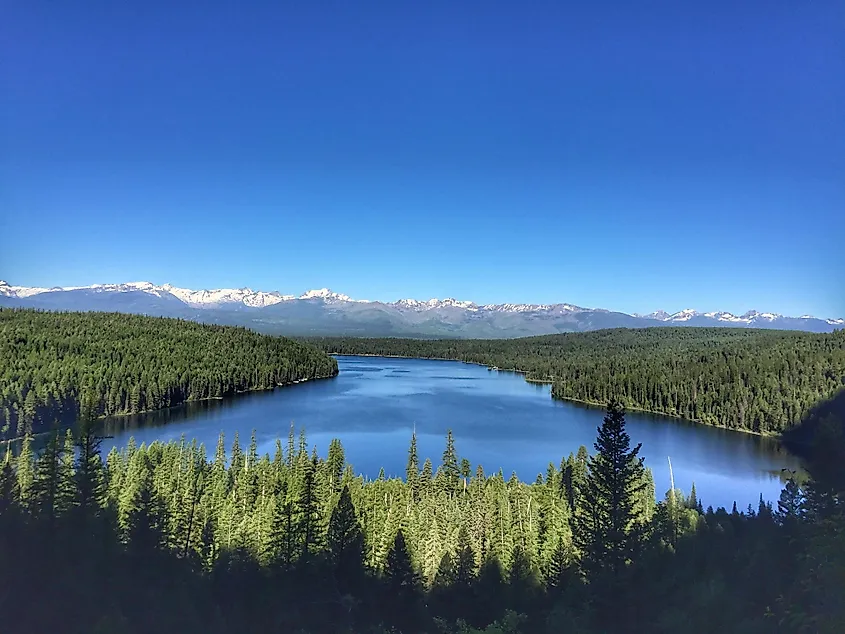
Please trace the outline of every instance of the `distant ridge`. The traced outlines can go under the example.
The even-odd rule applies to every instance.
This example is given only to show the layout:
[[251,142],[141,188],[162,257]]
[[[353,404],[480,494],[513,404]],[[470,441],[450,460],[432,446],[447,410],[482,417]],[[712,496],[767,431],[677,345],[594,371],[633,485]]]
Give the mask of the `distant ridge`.
[[298,295],[253,290],[249,288],[198,290],[141,282],[46,288],[15,286],[0,280],[0,306],[16,306],[60,310],[87,310],[128,312],[181,317],[203,321],[244,325],[267,332],[295,335],[324,335],[460,337],[502,338],[619,327],[698,326],[765,328],[825,332],[845,327],[845,318],[822,319],[807,315],[791,317],[769,312],[749,311],[739,316],[725,311],[702,312],[687,309],[674,313],[658,311],[645,315],[620,313],[598,308],[587,308],[568,303],[538,304],[509,303],[480,305],[474,302],[452,298],[423,300],[409,299],[387,302],[354,299],[326,288],[310,290]]

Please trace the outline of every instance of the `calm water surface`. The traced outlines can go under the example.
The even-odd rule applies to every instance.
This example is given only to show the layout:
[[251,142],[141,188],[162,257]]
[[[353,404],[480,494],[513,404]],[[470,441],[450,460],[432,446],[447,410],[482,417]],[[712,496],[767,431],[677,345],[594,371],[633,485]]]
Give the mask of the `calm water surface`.
[[[355,471],[375,479],[382,466],[388,476],[404,474],[410,435],[416,427],[420,463],[429,456],[436,467],[443,452],[446,429],[453,429],[458,454],[491,473],[502,469],[507,478],[513,470],[522,480],[531,480],[583,444],[591,451],[603,414],[601,410],[550,399],[550,387],[526,383],[520,376],[458,362],[364,357],[338,357],[339,377],[229,399],[190,404],[165,411],[107,420],[107,432],[113,436],[102,443],[105,454],[114,446],[123,447],[132,435],[137,443],[197,438],[212,456],[219,432],[224,431],[228,448],[237,430],[243,449],[255,429],[260,453],[273,453],[277,436],[285,443],[291,423],[306,430],[309,444],[324,456],[331,438],[339,438]],[[735,500],[740,509],[756,504],[761,494],[767,500],[777,500],[781,487],[781,469],[800,469],[799,462],[774,440],[697,425],[659,416],[628,413],[628,431],[634,443],[642,443],[641,454],[654,473],[659,499],[670,488],[667,457],[671,457],[676,486],[688,492],[693,481],[703,504],[729,508]]]

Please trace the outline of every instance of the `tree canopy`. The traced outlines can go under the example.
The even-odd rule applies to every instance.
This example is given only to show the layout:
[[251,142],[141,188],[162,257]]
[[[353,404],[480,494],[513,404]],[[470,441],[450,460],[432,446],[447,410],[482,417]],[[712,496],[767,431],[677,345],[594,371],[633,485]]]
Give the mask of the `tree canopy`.
[[[789,481],[776,510],[767,502],[743,511],[704,510],[698,497],[671,490],[654,505],[652,477],[630,445],[621,408],[611,403],[592,456],[583,447],[531,483],[476,472],[464,487],[449,474],[459,449],[452,438],[445,440],[444,460],[432,478],[419,478],[416,487],[399,478],[368,480],[354,474],[337,442],[329,459],[309,454],[307,444],[277,442],[274,455],[258,455],[251,439],[245,452],[236,436],[228,453],[222,436],[211,461],[204,447],[184,441],[137,446],[132,442],[101,460],[91,426],[81,425],[75,436],[55,432],[36,456],[28,436],[16,457],[7,452],[0,467],[0,603],[4,608],[4,632],[39,632],[262,631],[410,633],[647,632],[708,631],[739,632],[840,632],[843,625],[843,492],[839,480]],[[50,610],[33,609],[32,596]]]
[[650,328],[646,329],[617,329],[506,340],[446,340],[323,338],[310,340],[328,352],[340,354],[361,354],[459,360],[525,373],[527,379],[553,383],[552,396],[602,405],[616,397],[628,407],[681,417],[692,421],[758,433],[779,433],[797,424],[818,401],[829,398],[845,385],[845,329],[827,335],[788,331],[717,328]]
[[313,346],[284,338],[261,335],[243,328],[200,324],[189,321],[112,313],[64,313],[0,309],[0,438],[48,430],[56,423],[69,424],[77,419],[83,398],[92,415],[128,414],[173,406],[192,400],[223,397],[242,391],[267,389],[300,380],[332,376],[337,373],[337,362]]

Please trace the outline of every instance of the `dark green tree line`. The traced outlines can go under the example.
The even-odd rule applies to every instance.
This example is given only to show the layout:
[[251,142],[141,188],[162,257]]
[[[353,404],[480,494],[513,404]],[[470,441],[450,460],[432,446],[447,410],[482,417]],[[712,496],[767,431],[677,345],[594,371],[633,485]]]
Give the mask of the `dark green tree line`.
[[[293,429],[287,449],[278,441],[273,455],[258,455],[253,437],[244,452],[237,437],[227,453],[222,436],[211,460],[204,447],[185,441],[136,446],[133,442],[101,459],[91,417],[72,435],[55,432],[36,456],[28,436],[16,457],[6,451],[0,470],[0,596],[5,632],[285,631],[331,632],[628,632],[632,631],[839,632],[845,624],[840,598],[843,591],[843,486],[841,472],[845,443],[831,444],[837,433],[841,442],[845,412],[824,411],[811,426],[818,448],[808,450],[818,478],[804,485],[789,481],[775,510],[769,503],[741,512],[705,509],[694,492],[669,491],[655,503],[653,480],[629,440],[620,406],[611,404],[599,431],[593,456],[583,447],[531,483],[478,471],[464,479],[455,440],[448,437],[441,465],[420,471],[413,442],[407,469],[420,477],[367,480],[355,474],[336,441],[324,459],[310,452],[304,438],[296,444]],[[33,596],[52,609],[34,609]]]
[[644,329],[619,329],[503,340],[444,340],[325,338],[309,340],[330,353],[387,355],[456,360],[523,372],[527,379],[553,383],[552,397],[602,405],[615,398],[634,408],[671,415],[702,423],[761,433],[780,433],[798,424],[817,401],[832,397],[845,383],[845,330],[822,334],[787,331],[711,328],[652,328]]
[[55,423],[71,424],[84,406],[86,416],[126,414],[169,407],[188,401],[222,397],[243,391],[267,389],[300,380],[332,376],[338,372],[335,360],[311,346],[279,337],[263,336],[242,328],[196,324],[188,321],[111,313],[62,313],[0,309],[0,439],[49,430]]

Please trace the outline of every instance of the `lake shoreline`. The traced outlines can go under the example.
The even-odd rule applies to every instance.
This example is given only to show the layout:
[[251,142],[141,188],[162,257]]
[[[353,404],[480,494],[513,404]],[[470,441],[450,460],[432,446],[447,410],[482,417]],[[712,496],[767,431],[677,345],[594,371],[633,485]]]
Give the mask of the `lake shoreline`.
[[[338,355],[339,375],[333,381],[311,381],[301,390],[264,391],[235,398],[196,403],[162,412],[106,420],[102,450],[105,455],[115,448],[120,452],[133,437],[136,443],[195,441],[208,449],[216,445],[222,432],[228,447],[237,432],[241,443],[254,432],[259,455],[273,454],[276,439],[284,440],[292,424],[299,430],[310,451],[317,447],[322,458],[333,439],[341,440],[347,462],[364,478],[375,479],[382,468],[386,474],[405,474],[408,440],[416,428],[420,462],[427,458],[437,465],[442,455],[444,434],[451,428],[461,456],[484,468],[485,473],[515,472],[521,480],[531,480],[551,462],[557,465],[562,457],[582,446],[591,448],[604,412],[600,406],[549,399],[549,387],[532,385],[504,371],[494,372],[478,362],[447,365],[433,360],[376,358],[364,359]],[[644,445],[641,454],[654,469],[656,491],[670,488],[666,456],[671,455],[676,477],[687,489],[694,481],[700,496],[717,506],[756,504],[762,492],[765,500],[777,500],[783,484],[777,479],[783,468],[800,469],[800,462],[773,442],[764,442],[749,436],[713,431],[672,418],[631,413],[628,418],[632,442]]]
[[[490,371],[507,372],[523,375],[527,383],[543,385],[554,385],[554,379],[540,379],[528,378],[526,371],[513,368],[507,369],[478,362],[438,357],[421,357],[400,355],[357,354],[340,353],[327,353],[334,356],[407,359],[412,360],[444,361],[457,362],[485,367]],[[656,415],[696,424],[701,426],[753,435],[763,438],[770,438],[783,442],[784,438],[782,433],[764,433],[746,429],[735,428],[703,422],[699,420],[685,418],[674,414],[626,405],[625,410]],[[559,397],[551,396],[552,400],[557,400],[565,402],[574,402],[598,408],[605,408],[607,404],[570,397]]]
[[[337,373],[309,378],[298,379],[278,384],[272,387],[251,389],[238,391],[222,396],[214,396],[198,399],[190,399],[178,404],[160,408],[146,409],[135,412],[124,412],[98,416],[95,420],[102,421],[123,418],[159,412],[164,412],[191,404],[232,399],[238,396],[263,392],[271,392],[280,388],[288,387],[307,382],[320,381],[338,377],[339,371]],[[0,442],[15,443],[22,441],[26,436],[17,436],[5,439]],[[52,431],[44,431],[30,435],[33,439],[49,435]],[[79,421],[73,421],[75,425]]]
[[263,392],[271,392],[277,389],[296,385],[312,381],[317,381],[336,378],[340,372],[334,374],[309,378],[298,379],[283,383],[279,383],[271,387],[242,390],[221,396],[214,396],[198,399],[190,399],[178,404],[162,408],[156,408],[130,413],[118,413],[99,416],[98,419],[103,420],[107,418],[119,418],[164,411],[175,408],[181,407],[191,403],[198,403],[210,401],[220,401],[230,399],[242,395]]

